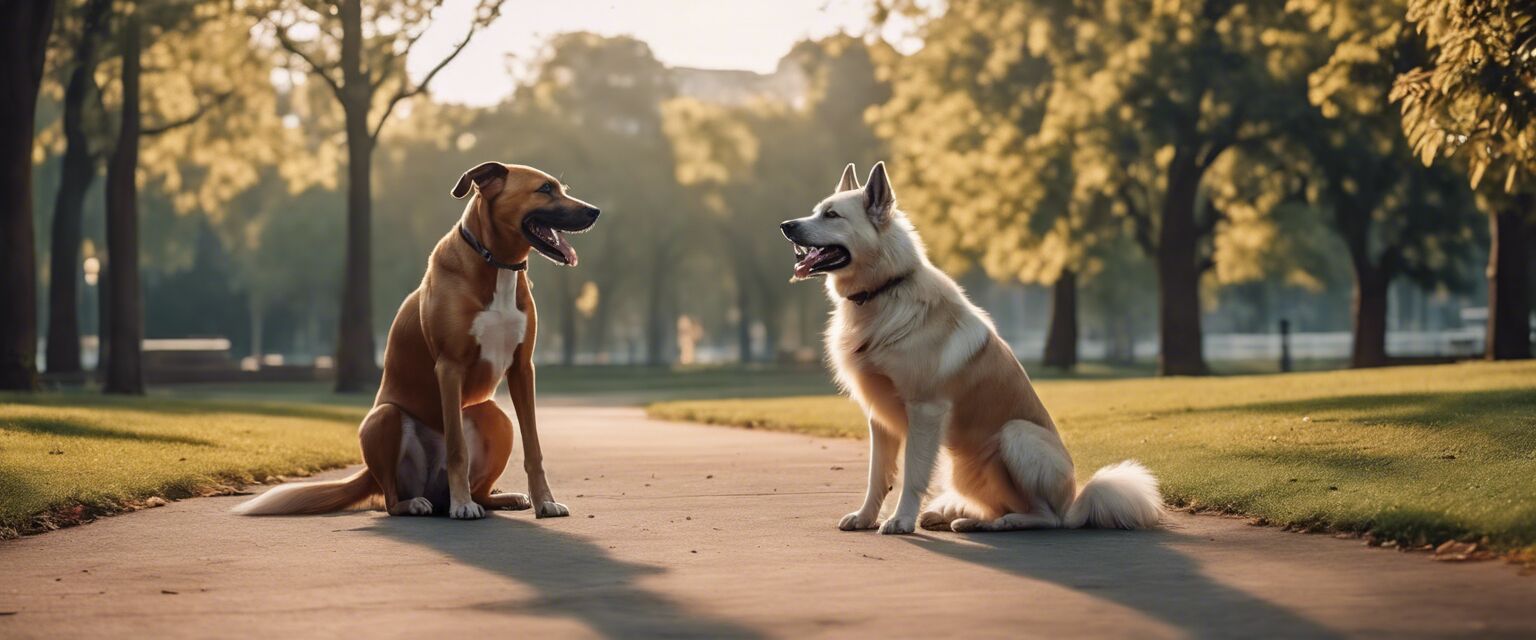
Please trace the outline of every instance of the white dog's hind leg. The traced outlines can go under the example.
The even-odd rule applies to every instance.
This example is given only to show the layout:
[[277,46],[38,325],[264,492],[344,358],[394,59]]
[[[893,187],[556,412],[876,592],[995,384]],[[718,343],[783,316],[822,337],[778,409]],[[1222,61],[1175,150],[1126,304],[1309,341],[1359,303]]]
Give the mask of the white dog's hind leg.
[[1052,510],[1050,506],[1036,500],[1029,513],[1007,513],[995,519],[989,520],[974,518],[957,518],[950,523],[951,530],[957,532],[984,531],[988,532],[1033,529],[1048,529],[1061,528],[1063,521],[1061,516]]
[[944,426],[946,422],[950,407],[949,402],[908,402],[907,407],[908,426],[905,448],[902,491],[895,513],[883,523],[880,530],[881,534],[905,534],[914,532],[921,501],[925,494],[938,456]]
[[918,523],[921,528],[931,530],[950,530],[952,522],[961,519],[970,518],[969,503],[961,496],[952,490],[948,490],[934,498],[923,512],[919,515]]
[[1005,423],[1000,433],[1000,454],[1017,488],[1030,499],[1033,507],[1031,513],[1043,513],[1064,514],[1074,499],[1076,492],[1073,463],[1058,435],[1034,423],[1022,420],[1014,420]]
[[874,528],[882,503],[892,487],[896,469],[896,458],[900,445],[899,439],[872,418],[869,422],[870,436],[870,453],[868,483],[864,502],[859,510],[844,516],[838,525],[840,530],[849,531]]
[[963,518],[954,520],[951,524],[951,529],[956,532],[992,531],[1006,531],[1028,529],[1052,529],[1061,527],[1061,519],[1058,515],[1048,512],[1036,512],[1032,513],[1010,513],[993,520],[983,520],[972,518]]
[[1000,454],[1011,478],[1021,493],[1031,497],[1030,513],[1009,513],[992,520],[961,518],[951,522],[952,530],[958,532],[981,531],[1004,531],[1026,529],[1059,528],[1063,526],[1062,513],[1071,502],[1075,491],[1072,463],[1059,438],[1054,433],[1028,421],[1014,420],[1004,424],[999,436]]

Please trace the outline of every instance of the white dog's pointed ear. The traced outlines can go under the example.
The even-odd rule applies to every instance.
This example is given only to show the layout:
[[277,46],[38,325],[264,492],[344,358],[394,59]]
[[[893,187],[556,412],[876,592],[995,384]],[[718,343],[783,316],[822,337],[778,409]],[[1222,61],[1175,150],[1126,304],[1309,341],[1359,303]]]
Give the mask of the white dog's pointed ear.
[[872,220],[879,224],[884,224],[889,218],[896,205],[896,199],[887,174],[883,161],[876,163],[870,172],[864,187],[865,202],[866,208]]
[[834,192],[835,193],[846,191],[859,189],[860,187],[857,178],[855,164],[849,163],[843,171],[839,182]]
[[485,162],[465,172],[459,179],[451,191],[451,195],[455,198],[463,198],[469,194],[471,185],[484,196],[488,198],[494,197],[505,184],[505,179],[509,172],[506,166],[498,162]]

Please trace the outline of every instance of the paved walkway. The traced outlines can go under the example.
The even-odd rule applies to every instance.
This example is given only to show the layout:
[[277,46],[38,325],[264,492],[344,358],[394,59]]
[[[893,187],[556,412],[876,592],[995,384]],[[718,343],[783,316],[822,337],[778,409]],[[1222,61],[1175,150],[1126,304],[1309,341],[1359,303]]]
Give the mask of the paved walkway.
[[[637,409],[554,406],[544,409],[541,422],[551,480],[573,517],[537,522],[529,512],[500,512],[482,521],[387,517],[369,511],[315,517],[239,518],[224,512],[240,498],[195,499],[0,545],[0,638],[257,636],[450,638],[477,632],[514,637],[966,636],[970,637],[1095,636],[1167,637],[1536,636],[1536,578],[1523,578],[1503,563],[1441,564],[1420,556],[1366,548],[1358,541],[1277,532],[1231,519],[1177,515],[1168,531],[1151,532],[1064,531],[894,537],[836,531],[835,524],[861,497],[866,449],[858,442],[647,421]],[[512,491],[523,486],[516,464],[501,486]]]

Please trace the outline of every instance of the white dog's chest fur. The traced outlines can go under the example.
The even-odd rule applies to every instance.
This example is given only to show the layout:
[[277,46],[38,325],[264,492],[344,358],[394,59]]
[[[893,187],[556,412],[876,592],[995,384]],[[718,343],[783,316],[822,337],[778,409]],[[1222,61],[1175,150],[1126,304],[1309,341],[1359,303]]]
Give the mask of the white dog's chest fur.
[[[901,395],[910,398],[931,397],[932,393],[984,348],[995,331],[985,313],[967,301],[956,285],[940,272],[926,271],[913,278],[912,289],[904,298],[886,298],[878,306],[861,307],[840,303],[832,315],[828,336],[829,342],[837,347],[832,357],[844,388],[857,387],[859,376],[852,375],[855,371],[889,379]],[[925,296],[927,303],[917,303],[918,296]]]
[[518,279],[517,272],[504,270],[498,273],[496,289],[492,300],[485,310],[477,314],[473,321],[470,332],[481,347],[481,358],[490,364],[494,372],[504,372],[510,365],[517,347],[521,344],[526,334],[527,324],[526,314],[518,309],[516,304]]

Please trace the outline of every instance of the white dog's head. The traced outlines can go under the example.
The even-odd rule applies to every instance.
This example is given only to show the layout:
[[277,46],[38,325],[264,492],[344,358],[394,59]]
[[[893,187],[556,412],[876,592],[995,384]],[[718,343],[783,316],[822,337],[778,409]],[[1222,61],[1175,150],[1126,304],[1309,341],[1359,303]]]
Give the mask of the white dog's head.
[[858,184],[854,164],[845,167],[834,193],[813,207],[811,216],[781,222],[780,229],[793,245],[797,260],[794,267],[794,279],[799,280],[826,274],[836,280],[860,281],[890,276],[912,268],[914,261],[921,260],[921,248],[910,225],[896,208],[896,199],[884,164],[880,161],[871,170],[864,186]]

